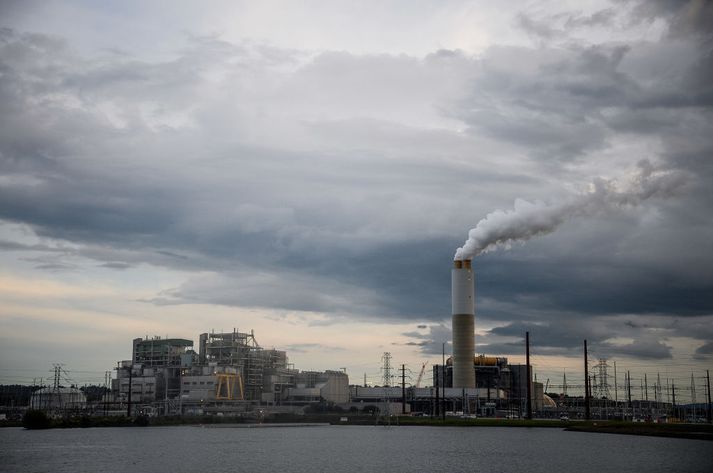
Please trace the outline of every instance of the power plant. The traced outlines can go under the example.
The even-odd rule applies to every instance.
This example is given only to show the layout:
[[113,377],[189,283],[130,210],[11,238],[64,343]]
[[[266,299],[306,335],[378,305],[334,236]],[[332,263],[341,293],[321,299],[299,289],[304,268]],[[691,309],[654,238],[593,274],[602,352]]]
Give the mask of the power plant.
[[[346,369],[319,371],[299,371],[289,360],[285,351],[260,347],[252,331],[207,332],[199,334],[197,350],[191,339],[154,337],[136,338],[132,341],[131,358],[117,362],[115,379],[107,373],[101,401],[91,400],[73,385],[69,388],[60,384],[63,368],[56,364],[54,386],[36,390],[26,405],[52,413],[91,412],[106,415],[199,415],[243,417],[329,411],[359,413],[445,415],[511,417],[523,415],[528,402],[539,416],[556,417],[563,412],[579,417],[585,403],[582,397],[568,395],[565,379],[558,402],[546,394],[550,380],[544,385],[534,380],[526,364],[510,364],[507,358],[475,354],[475,277],[471,259],[455,259],[451,269],[452,352],[447,358],[444,350],[442,364],[433,364],[432,386],[419,387],[425,368],[425,362],[414,386],[406,386],[406,365],[401,365],[401,383],[393,382],[390,352],[384,353],[381,385],[368,385],[365,376],[363,385],[350,384]],[[660,392],[654,401],[628,400],[629,414],[615,398],[614,405],[621,417],[634,416],[635,411],[654,415],[670,407],[660,401]],[[598,374],[595,378],[595,408],[606,413],[610,401],[605,363],[600,361]],[[631,398],[631,380],[627,379],[628,394]]]
[[455,260],[451,269],[452,301],[452,354],[443,365],[433,364],[433,387],[405,387],[392,384],[390,368],[384,369],[382,386],[351,385],[344,370],[300,371],[289,362],[285,351],[260,347],[252,331],[208,332],[199,334],[196,350],[191,339],[154,337],[136,338],[132,341],[131,358],[118,362],[115,371],[116,375],[105,398],[105,410],[111,405],[117,414],[151,413],[156,414],[240,415],[258,410],[269,412],[299,412],[311,406],[338,406],[342,409],[362,410],[370,405],[400,403],[399,411],[410,412],[462,411],[469,413],[487,413],[502,408],[504,402],[523,397],[527,383],[520,366],[508,364],[505,358],[475,357],[475,286],[472,259]]

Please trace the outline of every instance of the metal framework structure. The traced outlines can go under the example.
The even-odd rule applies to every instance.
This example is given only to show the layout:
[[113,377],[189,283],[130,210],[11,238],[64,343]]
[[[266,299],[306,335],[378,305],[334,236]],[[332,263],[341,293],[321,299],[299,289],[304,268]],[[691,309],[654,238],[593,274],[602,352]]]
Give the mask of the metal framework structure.
[[391,362],[392,356],[390,352],[384,352],[382,356],[382,384],[385,388],[391,386]]
[[181,355],[185,353],[187,348],[193,347],[193,340],[174,338],[162,338],[157,336],[152,338],[143,339],[139,338],[133,341],[133,363],[149,367],[166,367],[170,366],[177,367],[181,365]]
[[199,336],[199,362],[204,365],[229,366],[237,369],[243,385],[243,395],[245,399],[260,400],[264,390],[266,370],[271,374],[276,374],[279,379],[273,388],[279,393],[284,390],[284,385],[290,384],[285,373],[289,370],[285,351],[270,349],[263,349],[256,340],[253,331],[247,332],[241,332],[234,328],[232,332],[204,333]]
[[428,361],[427,361],[423,363],[421,368],[414,386],[418,388],[420,386]]
[[602,399],[602,398],[609,399],[611,398],[608,381],[608,368],[607,359],[601,357],[595,367],[596,371],[595,380],[597,381],[593,384],[594,390],[594,397]]
[[215,375],[217,379],[216,388],[216,400],[244,400],[244,388],[242,376],[240,374],[223,373]]

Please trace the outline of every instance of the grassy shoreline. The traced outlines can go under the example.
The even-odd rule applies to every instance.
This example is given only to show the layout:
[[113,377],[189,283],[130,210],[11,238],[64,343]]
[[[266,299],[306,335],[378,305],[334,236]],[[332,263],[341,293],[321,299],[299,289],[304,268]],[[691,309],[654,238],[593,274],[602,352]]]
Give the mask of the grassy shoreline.
[[[629,435],[637,435],[706,440],[713,441],[713,424],[672,424],[635,423],[611,421],[574,421],[568,422],[556,420],[516,420],[485,418],[473,419],[464,419],[448,417],[444,420],[435,418],[405,416],[388,419],[369,416],[357,416],[324,414],[301,415],[275,415],[262,420],[261,424],[309,424],[354,425],[371,425],[453,427],[497,427],[520,428],[557,428],[575,432],[603,433]],[[1,422],[0,426],[15,427],[23,426],[30,429],[65,428],[115,427],[198,425],[222,425],[255,424],[257,419],[213,416],[173,416],[169,417],[141,417],[133,419],[126,417],[84,417],[57,419],[49,419],[44,423],[34,425],[18,422]]]
[[581,425],[575,424],[569,426],[564,430],[575,432],[585,432],[604,433],[626,435],[636,435],[691,439],[704,440],[713,441],[713,425],[709,424],[683,424],[667,423],[663,424],[645,423],[611,422],[605,422],[603,423],[589,423]]

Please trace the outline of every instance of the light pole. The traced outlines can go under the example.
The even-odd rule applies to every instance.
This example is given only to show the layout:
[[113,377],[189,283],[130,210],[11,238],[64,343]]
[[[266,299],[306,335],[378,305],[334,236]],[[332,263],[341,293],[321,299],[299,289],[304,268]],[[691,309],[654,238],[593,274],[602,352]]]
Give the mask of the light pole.
[[445,346],[446,342],[442,342],[442,366],[441,375],[442,397],[441,395],[442,403],[442,418],[445,422],[445,411],[446,407],[445,396]]
[[129,381],[128,392],[127,413],[127,417],[131,417],[132,390],[133,370],[133,362],[131,363],[129,367]]

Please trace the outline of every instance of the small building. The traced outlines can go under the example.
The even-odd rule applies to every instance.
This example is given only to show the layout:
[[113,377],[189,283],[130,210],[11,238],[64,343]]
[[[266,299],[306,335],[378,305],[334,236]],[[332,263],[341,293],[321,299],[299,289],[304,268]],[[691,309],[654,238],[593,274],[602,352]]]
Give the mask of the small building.
[[296,374],[294,378],[295,383],[294,387],[287,388],[287,394],[286,401],[295,402],[314,402],[322,400],[332,403],[339,404],[347,403],[349,400],[349,386],[347,374],[341,371],[332,371],[328,370],[324,372],[304,371]]

